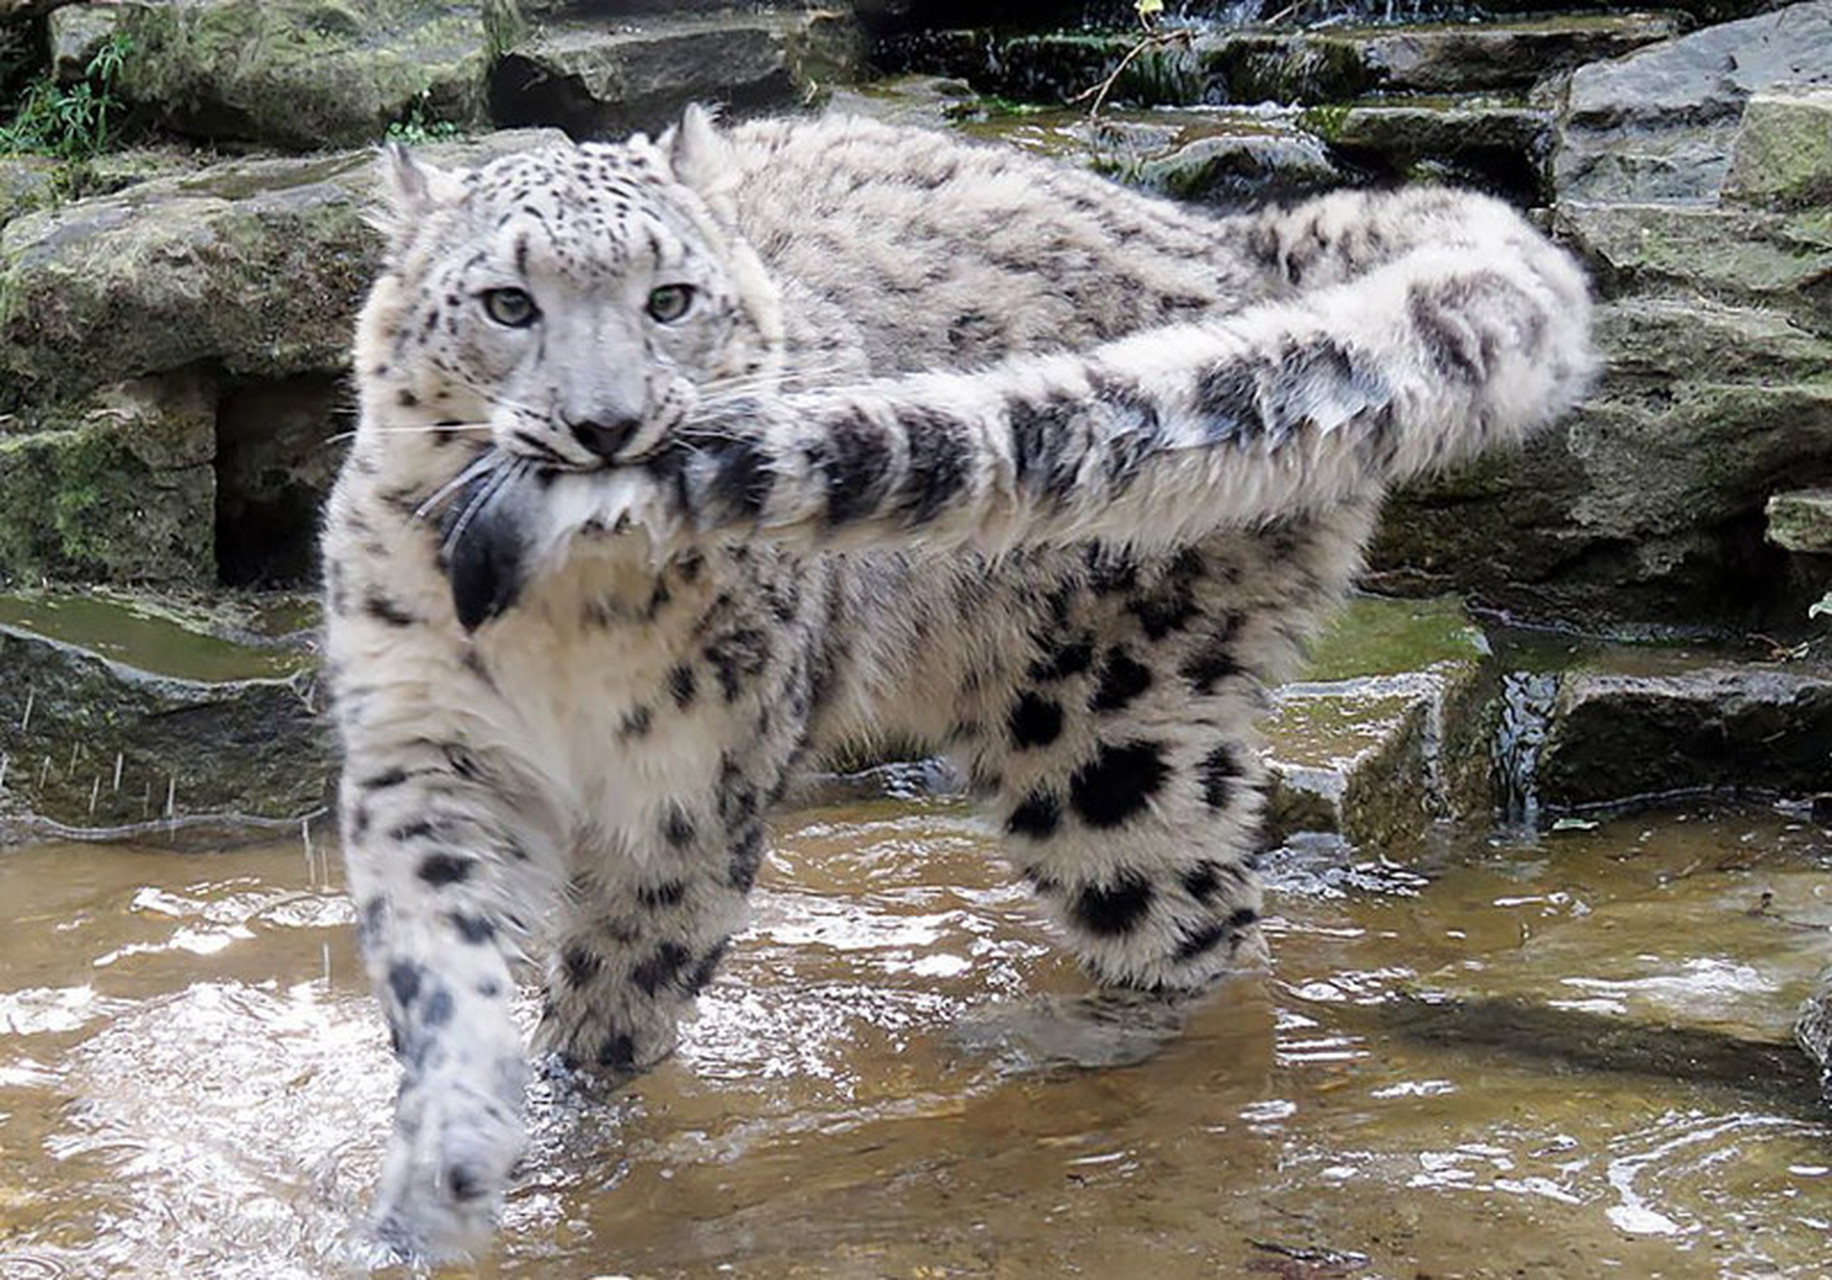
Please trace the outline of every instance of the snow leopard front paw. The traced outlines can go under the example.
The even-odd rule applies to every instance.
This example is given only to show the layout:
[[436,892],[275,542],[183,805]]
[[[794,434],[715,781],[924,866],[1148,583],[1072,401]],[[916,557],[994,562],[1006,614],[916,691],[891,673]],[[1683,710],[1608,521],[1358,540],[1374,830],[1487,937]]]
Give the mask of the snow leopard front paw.
[[410,1259],[435,1261],[464,1257],[489,1244],[511,1174],[527,1142],[517,1109],[460,1081],[427,1080],[404,1088],[397,1105],[396,1126],[382,1175],[375,1216],[375,1234],[394,1252]]

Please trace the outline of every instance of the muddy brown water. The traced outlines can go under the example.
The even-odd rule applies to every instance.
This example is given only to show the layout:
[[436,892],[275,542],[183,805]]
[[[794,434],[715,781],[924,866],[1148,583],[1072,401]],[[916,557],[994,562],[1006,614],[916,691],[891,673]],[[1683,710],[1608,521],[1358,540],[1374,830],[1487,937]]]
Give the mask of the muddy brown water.
[[[1832,1273],[1832,1130],[1784,1031],[1817,966],[1832,956],[1832,840],[1771,810],[1641,816],[1510,844],[1465,840],[1418,873],[1374,864],[1343,872],[1328,853],[1280,855],[1269,909],[1275,968],[1229,983],[1158,1054],[1136,1065],[1082,1071],[1043,1061],[1036,1001],[1082,991],[968,811],[948,802],[882,801],[804,810],[783,818],[752,927],[707,995],[677,1057],[597,1107],[535,1098],[536,1142],[494,1254],[440,1276],[1033,1277],[1822,1277]],[[135,848],[37,846],[0,857],[0,1277],[312,1277],[362,1274],[371,1258],[354,1230],[378,1164],[395,1074],[360,976],[333,856],[298,842],[212,856]],[[1659,1049],[1684,1024],[1680,1058]],[[1396,1016],[1400,994],[1429,1017]]]

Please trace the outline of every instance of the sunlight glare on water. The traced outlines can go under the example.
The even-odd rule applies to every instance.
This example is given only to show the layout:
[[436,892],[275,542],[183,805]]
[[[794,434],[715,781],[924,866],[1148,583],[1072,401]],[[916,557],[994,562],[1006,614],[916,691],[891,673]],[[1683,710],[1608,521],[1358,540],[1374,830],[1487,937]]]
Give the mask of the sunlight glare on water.
[[[846,804],[785,815],[748,931],[671,1061],[614,1098],[593,1104],[534,1095],[532,1149],[493,1255],[440,1276],[945,1276],[1150,1275],[1823,1277],[1832,1222],[1832,1130],[1800,1081],[1737,1065],[1776,1040],[1827,947],[1825,836],[1762,812],[1643,818],[1504,850],[1464,849],[1466,863],[1432,872],[1277,858],[1268,918],[1275,968],[1227,984],[1148,1062],[1093,1071],[1063,1066],[1062,1045],[1100,1057],[1120,1031],[1093,1023],[1050,1047],[1040,1038],[1085,989],[963,808],[908,800]],[[351,914],[323,860],[293,845],[214,855],[47,845],[0,855],[0,1277],[312,1277],[362,1274],[375,1259],[359,1228],[387,1129],[395,1073],[352,948]],[[1676,1027],[1696,1028],[1683,1072],[1659,1066]],[[1729,1045],[1724,1064],[1699,1055],[1698,1045]]]

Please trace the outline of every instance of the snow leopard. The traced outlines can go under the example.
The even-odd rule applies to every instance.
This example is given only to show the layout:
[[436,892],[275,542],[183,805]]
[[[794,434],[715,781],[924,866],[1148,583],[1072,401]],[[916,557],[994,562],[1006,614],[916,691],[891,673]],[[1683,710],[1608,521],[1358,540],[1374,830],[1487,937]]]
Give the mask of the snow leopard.
[[[402,1073],[376,1214],[381,1236],[406,1253],[443,1257],[487,1242],[522,1149],[530,1061],[560,1077],[619,1082],[659,1062],[732,941],[765,858],[768,813],[791,779],[836,751],[894,744],[950,755],[1000,833],[1002,854],[1099,989],[1191,994],[1264,959],[1254,841],[1265,778],[1253,720],[1315,626],[1350,585],[1387,486],[1522,437],[1576,405],[1594,374],[1585,279],[1572,259],[1497,200],[1444,188],[1336,193],[1291,206],[1224,215],[1166,201],[1024,151],[842,116],[722,125],[696,109],[661,137],[547,146],[450,172],[393,147],[383,157],[385,259],[361,315],[353,351],[361,420],[323,524],[326,674],[342,749],[340,831],[361,946]],[[531,1052],[513,1003],[524,976],[542,985]]]

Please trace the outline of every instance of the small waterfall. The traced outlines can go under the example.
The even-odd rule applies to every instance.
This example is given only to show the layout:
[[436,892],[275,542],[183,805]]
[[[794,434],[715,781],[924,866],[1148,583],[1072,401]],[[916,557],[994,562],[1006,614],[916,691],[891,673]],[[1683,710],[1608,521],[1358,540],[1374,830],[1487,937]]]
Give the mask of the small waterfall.
[[1495,770],[1504,790],[1503,818],[1507,826],[1532,831],[1538,819],[1537,769],[1559,685],[1557,673],[1509,672],[1502,677],[1501,713],[1492,748]]

